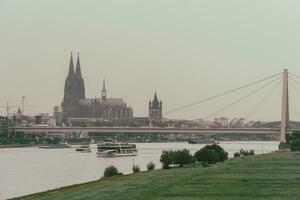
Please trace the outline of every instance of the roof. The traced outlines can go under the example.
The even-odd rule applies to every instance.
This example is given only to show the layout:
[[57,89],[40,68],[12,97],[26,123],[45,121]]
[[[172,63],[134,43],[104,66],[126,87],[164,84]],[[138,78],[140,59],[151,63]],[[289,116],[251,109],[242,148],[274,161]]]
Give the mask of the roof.
[[100,104],[112,106],[123,106],[127,104],[122,100],[124,99],[118,98],[109,98],[104,101],[103,100],[102,98],[90,98],[88,99],[80,99],[79,103],[84,106],[88,106],[92,105],[94,101],[100,102]]

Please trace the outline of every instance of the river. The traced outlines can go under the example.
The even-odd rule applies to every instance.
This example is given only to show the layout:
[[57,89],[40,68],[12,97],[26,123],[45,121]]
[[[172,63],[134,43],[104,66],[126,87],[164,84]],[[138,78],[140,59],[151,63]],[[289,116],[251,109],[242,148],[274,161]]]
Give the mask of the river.
[[[146,170],[146,165],[151,161],[155,163],[157,168],[162,168],[159,161],[162,150],[166,150],[189,149],[192,154],[206,145],[202,144],[173,143],[137,143],[138,156],[134,157],[106,158],[100,158],[96,156],[96,145],[92,145],[92,153],[76,153],[74,148],[66,149],[40,149],[36,147],[20,148],[12,148],[0,149],[0,199],[5,199],[53,189],[65,186],[99,179],[103,174],[105,168],[110,165],[116,166],[120,172],[127,174],[132,172],[131,168],[133,164],[139,165],[142,170]],[[236,141],[238,142],[221,142],[220,144],[228,153],[231,158],[233,153],[238,151],[242,148],[246,150],[254,149],[256,154],[267,153],[278,149],[279,142],[260,141],[248,142]]]

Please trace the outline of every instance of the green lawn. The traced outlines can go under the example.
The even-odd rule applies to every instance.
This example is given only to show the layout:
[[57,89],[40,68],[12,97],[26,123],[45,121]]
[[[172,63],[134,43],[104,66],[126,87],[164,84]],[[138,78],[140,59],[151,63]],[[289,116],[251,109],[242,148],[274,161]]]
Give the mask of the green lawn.
[[286,153],[273,153],[265,155],[254,156],[245,158],[231,159],[224,163],[220,163],[207,168],[203,168],[199,165],[195,165],[180,169],[160,170],[156,170],[152,172],[145,172],[133,175],[118,177],[108,180],[97,181],[76,186],[73,186],[25,197],[22,199],[53,199],[57,200],[64,199],[90,199],[94,200],[99,199],[107,200],[120,199],[126,199],[130,200],[135,199],[147,200],[160,199],[166,200],[169,199],[187,200],[198,199],[222,200],[227,199],[247,199],[251,200],[258,199],[295,199],[300,200],[300,153],[284,152]]

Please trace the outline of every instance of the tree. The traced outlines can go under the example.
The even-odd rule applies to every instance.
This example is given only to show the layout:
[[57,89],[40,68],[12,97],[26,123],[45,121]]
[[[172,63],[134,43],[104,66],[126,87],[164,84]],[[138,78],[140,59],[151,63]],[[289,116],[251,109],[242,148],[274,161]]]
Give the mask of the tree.
[[194,158],[199,162],[208,162],[209,164],[213,164],[217,162],[222,162],[228,159],[228,154],[223,148],[216,144],[212,144],[214,145],[208,145],[203,148],[195,153]]
[[169,169],[171,164],[174,164],[174,152],[172,151],[163,151],[161,156],[160,161],[163,165],[163,169]]
[[193,157],[189,152],[189,150],[185,149],[183,150],[179,150],[174,152],[174,156],[175,160],[174,159],[174,164],[179,165],[179,167],[183,167],[183,165],[192,163],[193,161]]
[[170,165],[176,165],[180,167],[183,167],[183,165],[192,163],[194,161],[192,156],[187,149],[183,149],[185,150],[171,151],[163,151],[160,161],[161,161],[163,165],[163,169],[167,169],[170,168]]

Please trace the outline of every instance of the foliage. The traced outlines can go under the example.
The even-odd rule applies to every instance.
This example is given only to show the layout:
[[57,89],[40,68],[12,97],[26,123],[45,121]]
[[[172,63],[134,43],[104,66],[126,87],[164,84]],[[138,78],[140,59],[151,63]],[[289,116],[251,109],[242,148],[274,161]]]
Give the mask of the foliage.
[[202,162],[201,165],[205,168],[210,166],[208,162]]
[[291,150],[292,151],[300,151],[300,131],[293,131],[291,135],[287,135],[287,143],[290,144]]
[[189,150],[185,149],[183,150],[179,150],[174,152],[174,164],[180,166],[178,167],[183,167],[183,165],[188,164],[194,163],[193,162],[193,157],[190,153]]
[[163,165],[163,169],[167,169],[170,168],[170,165],[176,165],[180,167],[183,167],[183,165],[192,163],[194,160],[193,161],[193,157],[189,152],[189,150],[185,149],[184,150],[170,151],[163,151],[160,161],[161,161]]
[[208,145],[203,148],[195,153],[194,158],[199,162],[208,162],[209,164],[213,164],[217,162],[222,162],[228,159],[228,154],[223,148],[216,144],[212,144],[214,145]]
[[251,151],[241,149],[239,153],[240,153],[241,156],[250,156],[255,155],[255,151],[253,150],[249,150]]
[[163,165],[163,167],[161,168],[165,169],[169,169],[171,164],[174,164],[174,151],[163,151],[161,156],[160,161]]
[[234,155],[235,159],[236,158],[241,156],[240,152],[235,152]]
[[155,165],[152,161],[148,163],[147,166],[147,170],[150,171],[155,169]]
[[140,169],[138,165],[133,165],[132,170],[134,174],[137,173],[141,172],[140,171]]
[[103,177],[110,177],[120,175],[120,173],[119,173],[117,168],[115,166],[111,165],[110,166],[105,168],[104,174]]
[[291,151],[300,151],[300,140],[299,139],[297,140],[293,140],[291,143]]

